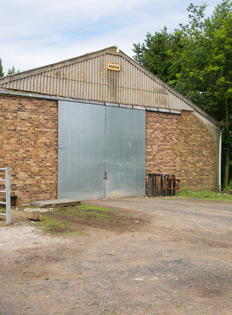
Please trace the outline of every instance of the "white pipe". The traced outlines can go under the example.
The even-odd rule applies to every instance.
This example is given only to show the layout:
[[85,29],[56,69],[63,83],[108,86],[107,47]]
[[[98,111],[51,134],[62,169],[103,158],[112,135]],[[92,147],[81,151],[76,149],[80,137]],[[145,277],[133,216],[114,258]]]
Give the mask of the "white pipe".
[[219,178],[218,176],[219,180],[219,192],[221,192],[221,169],[222,153],[222,133],[223,129],[220,130],[219,145]]

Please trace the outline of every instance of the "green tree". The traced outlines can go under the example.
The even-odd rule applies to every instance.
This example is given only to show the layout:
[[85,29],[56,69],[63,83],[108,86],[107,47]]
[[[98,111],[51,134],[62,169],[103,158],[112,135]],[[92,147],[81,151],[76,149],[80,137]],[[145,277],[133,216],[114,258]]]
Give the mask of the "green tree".
[[222,0],[210,17],[205,18],[205,10],[207,6],[204,2],[200,7],[192,4],[188,7],[189,19],[188,24],[184,25],[180,24],[180,27],[171,34],[165,28],[160,32],[155,32],[155,35],[147,34],[143,44],[134,44],[135,60],[195,103],[207,112],[213,117],[224,124],[223,151],[223,159],[225,167],[224,176],[224,186],[228,186],[230,167],[232,172],[232,125],[231,121],[232,115],[232,4],[231,0]]
[[179,42],[179,34],[171,34],[167,32],[167,28],[165,26],[161,32],[155,32],[155,35],[151,35],[150,33],[147,33],[144,43],[133,44],[133,51],[135,54],[133,58],[141,65],[157,76],[162,80],[167,83],[175,81],[176,77],[176,72],[179,71],[179,67],[178,62],[173,60],[174,56],[171,55],[170,52],[178,48]]
[[8,75],[10,75],[15,74],[20,72],[18,69],[17,71],[13,65],[12,68],[8,70],[7,76]]
[[0,58],[0,77],[3,77],[4,75],[2,63],[2,61]]
[[225,126],[224,135],[224,159],[225,163],[224,182],[224,186],[228,185],[231,148],[231,128],[230,119],[232,112],[232,2],[229,0],[223,0],[221,4],[216,7],[211,17],[205,19],[204,12],[207,5],[195,6],[192,4],[188,7],[189,17],[189,24],[185,25],[180,25],[180,29],[175,31],[176,36],[179,36],[182,48],[181,51],[173,52],[180,66],[180,70],[176,77],[175,88],[180,92],[190,99],[219,121],[223,121]]
[[[9,69],[7,73],[7,75],[10,75],[15,74],[20,72],[18,69],[17,71],[13,65],[12,68]],[[0,58],[0,77],[3,77],[5,75],[3,71],[2,61]]]

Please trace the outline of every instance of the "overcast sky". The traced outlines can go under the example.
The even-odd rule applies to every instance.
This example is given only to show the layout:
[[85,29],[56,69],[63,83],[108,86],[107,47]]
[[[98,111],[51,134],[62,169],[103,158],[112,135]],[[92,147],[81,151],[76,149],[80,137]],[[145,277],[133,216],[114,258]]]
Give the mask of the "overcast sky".
[[[22,71],[53,63],[105,48],[116,44],[120,49],[130,56],[133,56],[132,48],[134,43],[143,42],[147,32],[153,34],[167,26],[169,33],[179,26],[179,23],[186,23],[188,15],[186,9],[191,2],[196,5],[202,4],[203,1],[196,0],[86,0],[9,0],[1,2],[0,52],[0,55],[5,73],[13,66]],[[216,5],[220,3],[220,0],[208,0],[208,15],[212,12]]]

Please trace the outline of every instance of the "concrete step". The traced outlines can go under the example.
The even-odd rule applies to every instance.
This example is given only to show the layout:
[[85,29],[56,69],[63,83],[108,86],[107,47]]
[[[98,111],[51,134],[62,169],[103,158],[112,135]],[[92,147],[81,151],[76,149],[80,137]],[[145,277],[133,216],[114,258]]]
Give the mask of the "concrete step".
[[82,202],[80,200],[66,199],[57,199],[55,200],[48,200],[36,201],[31,204],[32,206],[41,207],[45,207],[62,206],[62,207],[69,206],[73,206],[78,205]]

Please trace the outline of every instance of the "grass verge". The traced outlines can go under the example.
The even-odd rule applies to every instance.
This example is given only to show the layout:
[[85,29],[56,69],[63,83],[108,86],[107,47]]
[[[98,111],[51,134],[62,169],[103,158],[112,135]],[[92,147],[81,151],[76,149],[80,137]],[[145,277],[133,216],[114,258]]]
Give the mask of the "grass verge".
[[183,189],[182,191],[176,194],[176,197],[180,197],[195,198],[205,200],[225,201],[232,201],[232,195],[226,194],[222,192],[222,193],[211,192],[209,191],[204,190],[199,192],[192,191],[187,189]]

